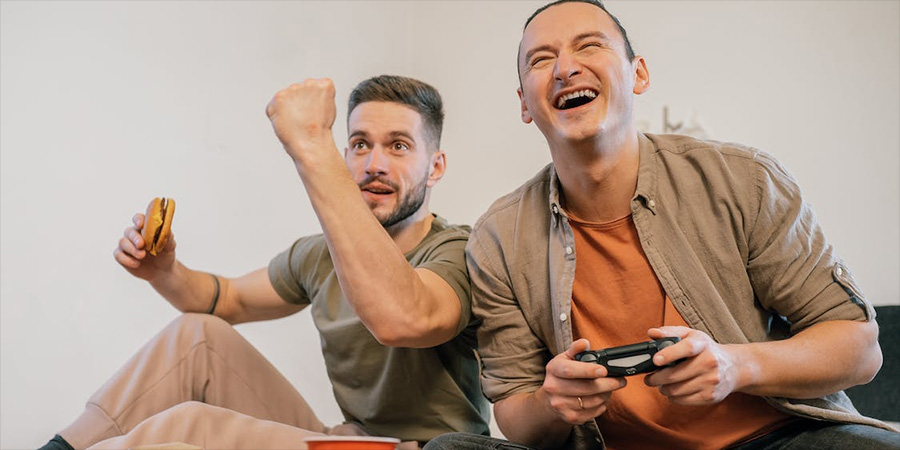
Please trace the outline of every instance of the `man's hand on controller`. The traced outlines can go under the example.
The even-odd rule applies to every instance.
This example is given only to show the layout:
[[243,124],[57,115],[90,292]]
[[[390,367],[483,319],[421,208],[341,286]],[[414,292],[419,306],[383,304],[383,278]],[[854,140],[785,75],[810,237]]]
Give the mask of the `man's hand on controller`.
[[578,339],[567,350],[553,358],[546,366],[546,374],[542,387],[538,390],[543,392],[546,403],[560,419],[569,424],[580,425],[602,414],[606,411],[608,401],[612,392],[625,386],[626,382],[624,378],[608,378],[606,367],[593,363],[582,362],[575,360],[575,355],[590,348],[588,339]]
[[663,366],[678,360],[682,360],[676,366],[664,368],[646,376],[644,380],[648,386],[654,386],[673,403],[687,405],[701,405],[719,403],[738,388],[740,371],[734,347],[719,344],[706,334],[698,330],[677,326],[666,326],[649,330],[648,335],[654,339],[670,336],[680,337],[681,341],[657,352],[653,359],[656,365]]

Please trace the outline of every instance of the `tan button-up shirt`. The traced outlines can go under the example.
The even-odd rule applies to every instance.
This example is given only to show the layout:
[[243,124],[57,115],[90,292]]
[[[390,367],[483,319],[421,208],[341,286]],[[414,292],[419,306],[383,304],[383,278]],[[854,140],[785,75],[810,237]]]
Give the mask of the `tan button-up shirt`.
[[[698,140],[681,135],[640,135],[640,164],[636,191],[631,202],[632,215],[644,251],[663,288],[687,323],[721,343],[744,343],[782,339],[819,322],[838,319],[871,321],[875,311],[859,290],[851,274],[827,242],[810,206],[804,202],[796,182],[776,160],[761,151],[738,145]],[[473,313],[483,321],[478,332],[479,352],[483,363],[482,388],[493,402],[517,393],[533,392],[542,385],[546,363],[572,343],[571,298],[577,255],[573,234],[559,200],[557,176],[552,163],[515,191],[497,200],[475,225],[466,250],[473,297]],[[882,422],[860,416],[843,392],[817,399],[803,400],[768,398],[772,406],[795,415],[887,427]],[[576,428],[567,448],[603,448],[602,438],[594,422]]]

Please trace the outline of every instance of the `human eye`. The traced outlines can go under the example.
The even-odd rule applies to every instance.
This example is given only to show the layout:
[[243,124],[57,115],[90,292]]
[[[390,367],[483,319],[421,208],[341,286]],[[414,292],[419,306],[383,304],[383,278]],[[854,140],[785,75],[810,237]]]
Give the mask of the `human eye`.
[[550,56],[546,55],[539,55],[534,57],[533,57],[529,65],[533,68],[542,66],[546,64],[551,59]]
[[355,152],[362,152],[368,149],[368,147],[369,147],[367,142],[363,140],[356,140],[351,143],[351,149]]
[[410,146],[406,143],[401,141],[398,141],[394,143],[392,147],[394,151],[401,152],[405,152],[409,150]]

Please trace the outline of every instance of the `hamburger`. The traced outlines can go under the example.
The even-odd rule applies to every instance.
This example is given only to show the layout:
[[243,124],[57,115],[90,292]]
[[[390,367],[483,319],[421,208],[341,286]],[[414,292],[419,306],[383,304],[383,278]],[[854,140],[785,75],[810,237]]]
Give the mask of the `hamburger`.
[[175,208],[175,203],[174,199],[168,198],[154,198],[147,207],[142,233],[142,237],[145,243],[145,248],[151,255],[155,256],[164,249],[169,239],[171,232],[171,226]]

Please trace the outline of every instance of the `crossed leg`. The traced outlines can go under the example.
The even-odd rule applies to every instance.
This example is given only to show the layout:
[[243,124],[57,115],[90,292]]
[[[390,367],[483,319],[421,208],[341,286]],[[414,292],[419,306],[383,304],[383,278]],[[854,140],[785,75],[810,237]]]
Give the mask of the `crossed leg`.
[[[68,427],[58,433],[76,449],[83,449],[110,439],[125,436],[112,447],[103,442],[101,448],[127,448],[132,445],[178,441],[203,446],[208,444],[221,449],[217,439],[226,438],[223,427],[242,427],[233,429],[227,448],[240,448],[237,443],[254,437],[285,436],[293,444],[283,447],[275,442],[247,444],[250,448],[302,448],[302,436],[329,432],[296,389],[248,342],[228,323],[214,316],[203,314],[184,314],[171,323],[152,339],[90,398],[83,413]],[[196,437],[186,435],[188,424],[192,424]],[[296,430],[289,433],[284,427]],[[136,439],[153,440],[143,442]]]

